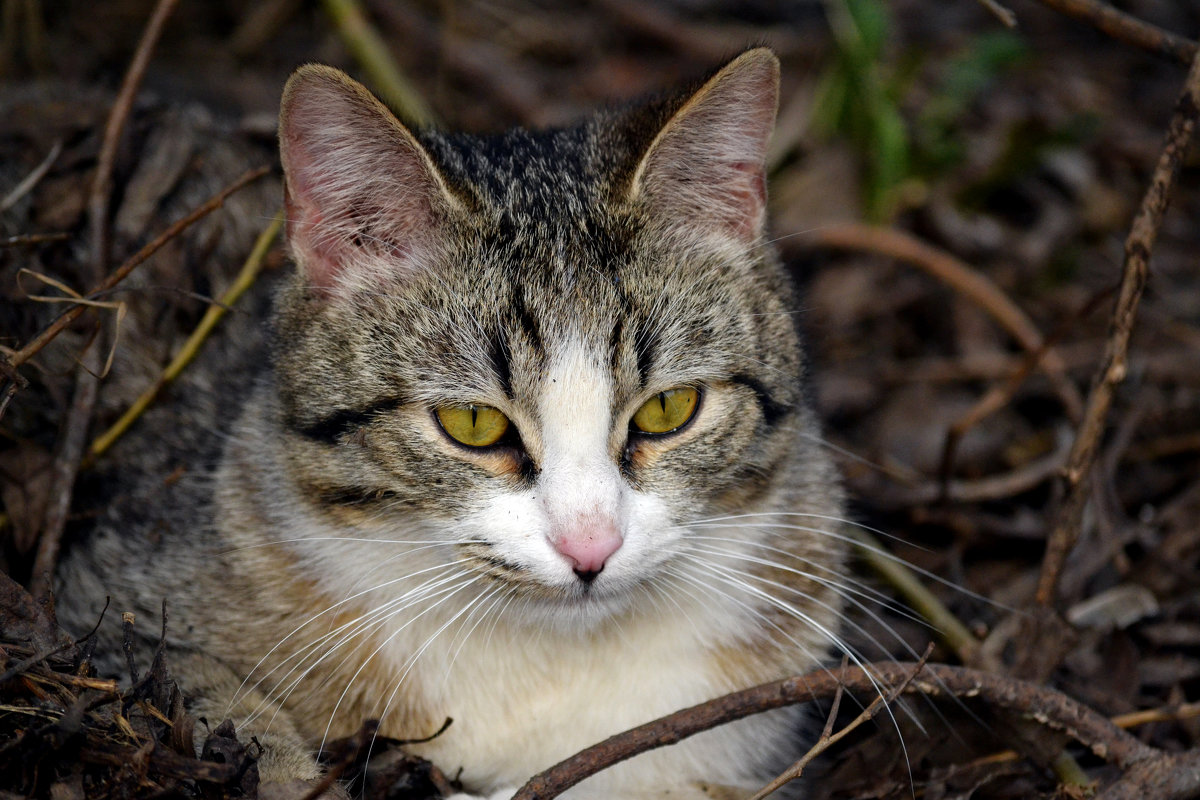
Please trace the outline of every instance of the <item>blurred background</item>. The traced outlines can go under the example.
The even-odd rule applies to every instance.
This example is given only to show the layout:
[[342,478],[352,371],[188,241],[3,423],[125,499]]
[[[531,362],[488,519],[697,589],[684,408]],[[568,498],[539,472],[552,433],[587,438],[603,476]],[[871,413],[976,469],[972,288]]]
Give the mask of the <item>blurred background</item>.
[[[273,140],[280,88],[294,67],[314,60],[343,68],[403,109],[449,128],[485,133],[513,125],[545,126],[694,77],[751,44],[769,44],[784,62],[780,117],[770,159],[772,231],[803,292],[797,319],[807,338],[813,396],[850,488],[853,518],[893,536],[885,547],[960,588],[926,582],[979,642],[993,667],[1027,661],[1011,610],[1029,602],[1061,490],[1056,481],[1103,348],[1128,229],[1153,169],[1187,67],[1122,44],[1033,0],[1006,1],[1015,29],[978,0],[565,0],[369,0],[360,6],[335,0],[183,0],[170,19],[149,66],[114,174],[114,260],[130,253],[247,167],[276,163]],[[1062,609],[1074,627],[1038,674],[1109,715],[1200,697],[1200,160],[1193,146],[1163,224],[1128,364],[1097,459],[1082,539],[1062,575]],[[15,349],[61,310],[29,299],[46,287],[17,274],[27,268],[84,289],[85,201],[106,113],[154,4],[145,0],[4,0],[0,66],[0,195],[8,195],[44,161],[51,164],[34,186],[0,207],[0,238],[63,233],[51,243],[7,243],[0,251],[0,345]],[[121,296],[129,311],[110,383],[97,406],[95,430],[113,419],[168,358],[231,276],[279,202],[276,173],[147,264]],[[0,425],[1,566],[27,580],[75,357],[99,323],[91,314],[40,355]],[[1016,764],[954,774],[919,771],[962,743],[945,725],[908,738],[908,764],[930,796],[1027,797],[1054,791],[1043,772]],[[911,796],[904,760],[888,742],[835,758],[828,796]],[[867,656],[905,654],[934,636],[928,628],[888,611],[883,621],[861,613],[859,638]],[[1119,8],[1185,38],[1200,37],[1200,4],[1191,0],[1123,0]],[[353,30],[356,8],[403,80],[397,96]],[[1200,727],[1194,720],[1144,728],[1145,738],[1170,747],[1195,747]],[[85,476],[71,513],[73,525],[95,512]],[[1039,338],[1054,345],[1042,369],[1025,369]],[[1004,389],[1004,398],[988,414],[974,413],[984,396]],[[963,288],[974,277],[991,287],[981,295]],[[267,261],[268,273],[284,264],[278,247]],[[956,659],[945,645],[934,659]]]

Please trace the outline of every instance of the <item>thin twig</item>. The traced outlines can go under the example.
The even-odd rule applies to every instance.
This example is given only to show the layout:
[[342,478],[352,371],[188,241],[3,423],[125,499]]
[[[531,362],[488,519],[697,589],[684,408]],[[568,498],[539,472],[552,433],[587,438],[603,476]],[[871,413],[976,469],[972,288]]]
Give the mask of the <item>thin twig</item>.
[[63,533],[69,513],[75,480],[86,443],[88,430],[98,393],[99,380],[96,376],[102,368],[102,343],[94,339],[76,366],[74,391],[71,405],[68,409],[56,449],[46,510],[43,519],[30,584],[30,592],[38,601],[49,598]]
[[[830,727],[828,723],[821,737],[799,760],[753,795],[749,800],[762,800],[788,783],[800,777],[805,767],[816,757],[866,722],[873,719],[884,706],[889,705],[903,692],[926,664],[933,648],[932,642],[905,679],[885,694],[877,694],[870,704],[857,717],[836,733],[830,734]],[[841,686],[839,688],[836,698],[841,698]],[[831,713],[831,721],[836,710]]]
[[1095,375],[1085,411],[1064,472],[1066,494],[1048,541],[1035,599],[1040,606],[1049,607],[1054,603],[1061,570],[1078,537],[1090,483],[1088,479],[1116,387],[1126,376],[1128,347],[1139,302],[1149,274],[1149,261],[1169,199],[1200,114],[1200,57],[1199,53],[1192,65],[1170,122],[1165,145],[1126,242],[1121,281],[1103,362]]
[[977,666],[980,649],[979,642],[966,626],[898,559],[887,554],[882,544],[868,532],[857,528],[847,528],[847,535],[857,543],[856,551],[861,558],[903,598],[907,605],[927,621],[939,639],[952,649],[962,663]]
[[[9,363],[4,355],[0,352],[0,376],[4,381],[4,388],[0,395],[0,419],[2,419],[9,403],[18,390],[28,387],[28,381]],[[0,513],[0,530],[4,527],[2,520],[7,516]]]
[[1061,322],[1044,341],[1041,347],[1026,354],[1021,365],[1001,384],[993,387],[976,403],[950,426],[945,439],[939,473],[939,482],[942,488],[942,500],[948,500],[949,483],[953,473],[958,444],[968,431],[984,419],[1008,405],[1018,390],[1035,369],[1047,350],[1058,343],[1075,324],[1079,320],[1087,318],[1113,290],[1106,289],[1095,293],[1078,312]]
[[[906,681],[914,667],[913,663],[889,662],[851,668],[841,675],[832,670],[821,670],[743,690],[688,708],[617,735],[588,748],[530,779],[514,796],[512,800],[550,800],[594,773],[648,750],[674,744],[697,733],[761,712],[799,703],[828,699],[843,685],[852,691],[878,693],[878,685],[891,686]],[[1171,758],[1138,740],[1086,706],[1054,690],[1008,677],[966,668],[927,664],[903,691],[907,694],[920,693],[930,696],[970,697],[996,709],[1034,715],[1041,724],[1070,735],[1099,757],[1123,769]]]
[[40,244],[52,242],[64,241],[71,238],[71,234],[64,232],[57,233],[33,234],[24,234],[7,237],[0,240],[0,247],[7,247],[24,246]]
[[1197,56],[1198,45],[1194,42],[1122,12],[1110,5],[1092,0],[1041,0],[1043,5],[1069,16],[1087,22],[1110,37],[1161,56],[1172,59],[1182,64],[1188,64]]
[[1012,10],[1002,5],[996,0],[978,0],[982,5],[1008,28],[1017,28],[1017,16]]
[[[1128,729],[1148,724],[1186,720],[1200,717],[1200,703],[1185,703],[1174,706],[1169,706],[1129,713],[1110,718],[1111,722],[1119,728]],[[987,764],[994,764],[1017,761],[1022,756],[1014,750],[1004,750],[968,762],[962,766],[967,769]]]
[[[948,285],[986,312],[1026,350],[1034,354],[1042,349],[1044,340],[1036,325],[994,282],[952,255],[928,244],[903,231],[860,223],[836,223],[817,228],[796,241],[803,244],[844,250],[872,252],[898,259],[921,269]],[[1040,364],[1051,380],[1070,418],[1077,419],[1082,407],[1082,400],[1077,389],[1066,377],[1064,364],[1056,351],[1050,347],[1043,354]]]
[[115,161],[122,133],[154,48],[170,15],[179,0],[159,0],[144,30],[107,120],[97,163],[97,173],[89,194],[89,226],[92,249],[93,280],[106,273],[110,244],[109,221],[109,206]]
[[280,230],[283,219],[281,213],[261,232],[243,266],[232,284],[215,304],[210,306],[196,328],[157,380],[141,394],[120,418],[107,430],[93,441],[89,449],[88,463],[102,455],[136,420],[150,405],[165,386],[177,378],[198,353],[203,343],[220,320],[256,279],[266,255]]
[[326,12],[335,25],[347,48],[367,73],[373,86],[385,103],[405,121],[420,126],[433,125],[436,117],[416,89],[396,63],[383,39],[371,24],[359,0],[322,0]]
[[56,140],[45,158],[36,166],[33,171],[0,201],[0,213],[5,212],[18,202],[21,198],[35,187],[50,169],[62,150],[62,140]]
[[[74,393],[56,453],[48,508],[43,521],[31,584],[31,593],[40,600],[48,597],[77,474],[98,393],[99,375],[103,368],[98,356],[104,349],[104,335],[100,330],[92,347],[84,354],[76,368]],[[96,172],[89,195],[89,223],[92,250],[91,267],[93,281],[98,279],[107,271],[109,252],[109,203],[117,149],[137,90],[141,83],[152,52],[166,21],[178,0],[160,0],[145,28],[106,124]],[[81,314],[85,305],[75,306]]]
[[[127,260],[90,291],[85,297],[94,297],[110,290],[120,283],[131,272],[169,242],[193,224],[222,206],[228,197],[269,172],[269,168],[264,166],[247,172],[195,210],[177,222]],[[14,367],[22,364],[42,349],[85,310],[87,306],[80,304],[73,307],[64,313],[23,347],[9,356],[9,365]]]

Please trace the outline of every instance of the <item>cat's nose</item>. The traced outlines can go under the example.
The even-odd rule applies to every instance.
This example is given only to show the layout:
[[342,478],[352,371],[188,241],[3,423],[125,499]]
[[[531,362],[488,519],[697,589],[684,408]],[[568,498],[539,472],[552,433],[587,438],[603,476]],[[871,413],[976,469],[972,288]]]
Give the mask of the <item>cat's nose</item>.
[[615,523],[609,518],[581,517],[551,535],[551,542],[557,552],[564,556],[580,579],[589,583],[601,572],[607,561],[622,545],[623,538]]

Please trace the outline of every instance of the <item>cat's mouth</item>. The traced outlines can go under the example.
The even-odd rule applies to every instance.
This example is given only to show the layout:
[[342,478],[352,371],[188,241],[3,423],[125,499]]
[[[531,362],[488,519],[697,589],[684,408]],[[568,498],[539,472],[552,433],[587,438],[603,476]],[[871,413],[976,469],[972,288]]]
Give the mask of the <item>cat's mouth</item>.
[[505,585],[513,596],[540,605],[582,608],[602,612],[617,604],[624,592],[605,579],[602,573],[576,574],[571,582],[563,584],[550,584],[536,578],[529,569],[491,553],[476,553],[472,554],[472,566],[488,579]]

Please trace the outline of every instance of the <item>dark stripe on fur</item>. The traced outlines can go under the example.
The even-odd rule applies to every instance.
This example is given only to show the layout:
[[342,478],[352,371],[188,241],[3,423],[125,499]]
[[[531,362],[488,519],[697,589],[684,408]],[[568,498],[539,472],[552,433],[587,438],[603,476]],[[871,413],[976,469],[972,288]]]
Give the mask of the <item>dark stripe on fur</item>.
[[619,371],[619,367],[621,358],[621,341],[623,330],[623,322],[621,318],[617,318],[609,338],[610,370],[615,374]]
[[318,502],[323,505],[356,506],[366,505],[393,500],[397,497],[396,493],[388,490],[357,486],[341,486],[339,487],[322,487],[317,490],[316,495]]
[[509,348],[503,332],[496,331],[491,334],[489,345],[489,355],[495,375],[505,396],[511,399],[513,396],[511,362]]
[[516,288],[513,295],[513,302],[517,315],[517,320],[528,341],[529,345],[539,354],[544,354],[545,350],[539,323],[530,312],[526,303],[524,293],[521,288]]
[[657,334],[649,328],[649,323],[643,323],[639,328],[635,343],[639,375],[642,387],[648,384],[650,370],[653,364],[657,345]]
[[735,374],[731,379],[735,382],[745,386],[753,391],[763,414],[764,420],[768,428],[774,428],[780,420],[789,414],[794,410],[794,406],[776,401],[764,385],[755,378],[742,374]]
[[315,422],[307,424],[289,423],[292,429],[309,439],[331,445],[337,443],[340,437],[356,430],[373,421],[379,414],[391,411],[403,404],[401,398],[388,398],[374,403],[363,409],[345,409],[336,411]]

